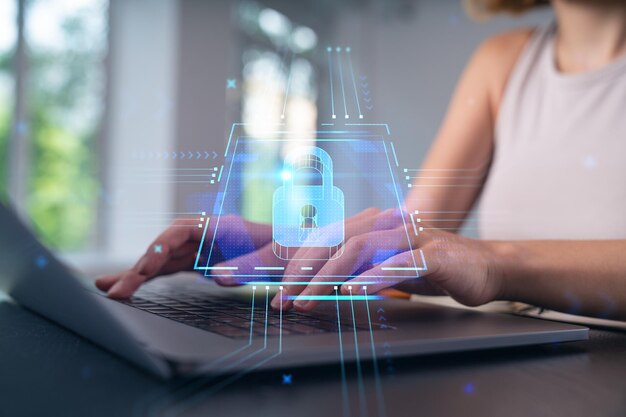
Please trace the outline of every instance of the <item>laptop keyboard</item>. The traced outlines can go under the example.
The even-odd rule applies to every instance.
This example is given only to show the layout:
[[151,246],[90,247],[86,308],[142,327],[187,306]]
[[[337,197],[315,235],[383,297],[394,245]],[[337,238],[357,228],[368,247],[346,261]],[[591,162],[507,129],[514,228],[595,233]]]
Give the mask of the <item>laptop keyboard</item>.
[[[252,336],[264,336],[266,332],[265,326],[266,322],[265,300],[257,299],[254,309],[253,316],[251,303],[205,294],[200,295],[168,289],[168,291],[153,291],[143,288],[129,299],[119,301],[125,304],[184,324],[232,338],[248,338],[252,327]],[[338,332],[337,316],[330,316],[312,315],[291,311],[282,313],[282,335],[305,335]],[[268,307],[267,314],[267,336],[278,336],[280,332],[280,313]],[[353,331],[354,327],[350,316],[350,320],[341,319],[341,332]],[[356,331],[369,330],[369,325],[365,323],[356,323]]]

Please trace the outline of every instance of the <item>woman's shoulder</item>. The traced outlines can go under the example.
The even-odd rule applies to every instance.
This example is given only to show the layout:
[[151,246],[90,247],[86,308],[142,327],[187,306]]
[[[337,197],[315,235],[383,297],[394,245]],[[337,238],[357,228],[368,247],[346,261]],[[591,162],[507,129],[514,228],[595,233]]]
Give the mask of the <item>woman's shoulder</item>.
[[485,40],[478,49],[477,53],[488,54],[500,54],[504,53],[515,54],[515,51],[520,52],[537,29],[533,27],[524,27],[497,34]]
[[535,30],[534,28],[521,28],[492,36],[484,41],[477,49],[474,56],[474,60],[477,64],[488,66],[491,72],[507,73],[511,71]]
[[498,34],[487,39],[477,48],[469,65],[473,67],[473,70],[481,74],[485,82],[489,89],[493,107],[496,112],[498,108],[509,78],[518,60],[531,37],[536,29],[529,26],[529,28],[522,28]]

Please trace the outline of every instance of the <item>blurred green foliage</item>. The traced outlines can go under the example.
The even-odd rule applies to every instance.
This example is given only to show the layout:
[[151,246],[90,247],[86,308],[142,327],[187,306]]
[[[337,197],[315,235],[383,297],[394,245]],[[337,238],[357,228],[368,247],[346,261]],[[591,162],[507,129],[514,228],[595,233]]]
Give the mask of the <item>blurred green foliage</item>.
[[33,227],[43,241],[51,247],[67,250],[75,250],[81,248],[88,242],[96,217],[96,210],[98,183],[96,173],[96,159],[93,150],[94,145],[93,135],[80,134],[50,121],[48,108],[35,105],[31,136],[34,141],[33,161],[28,204],[28,211],[33,223]]
[[30,182],[28,209],[34,228],[42,240],[48,245],[59,249],[74,250],[84,247],[91,237],[97,212],[97,199],[99,186],[97,178],[98,162],[96,151],[96,139],[99,123],[101,97],[97,97],[101,86],[93,75],[102,71],[102,54],[99,48],[90,47],[88,32],[80,16],[66,16],[61,25],[64,36],[64,47],[57,50],[40,50],[31,55],[31,70],[30,123],[29,136],[33,142],[32,167]]
[[9,124],[9,117],[7,107],[4,103],[0,103],[0,201],[6,201],[7,168],[7,146],[10,122]]
[[[11,126],[12,103],[5,97],[0,97],[0,201],[4,201],[6,199],[7,171],[8,167],[7,150],[8,143]],[[10,68],[10,53],[6,52],[4,53],[0,53],[0,73],[8,73]]]
[[[97,218],[97,207],[99,187],[98,174],[97,136],[102,106],[104,48],[98,45],[89,32],[88,21],[78,14],[64,17],[61,23],[63,43],[54,48],[32,47],[29,51],[27,90],[28,116],[26,135],[30,145],[30,157],[28,185],[27,210],[35,231],[43,242],[53,248],[72,251],[84,248],[89,245]],[[6,184],[6,147],[12,123],[11,116],[13,103],[0,103],[0,184]],[[0,57],[0,71],[11,71],[11,54]]]

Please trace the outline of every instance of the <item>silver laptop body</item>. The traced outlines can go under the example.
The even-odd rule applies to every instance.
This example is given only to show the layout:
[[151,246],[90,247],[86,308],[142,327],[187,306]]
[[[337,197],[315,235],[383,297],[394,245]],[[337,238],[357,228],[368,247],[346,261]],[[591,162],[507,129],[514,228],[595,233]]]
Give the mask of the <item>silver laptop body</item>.
[[[113,301],[98,293],[91,282],[68,268],[40,243],[9,208],[0,203],[0,288],[21,305],[77,333],[162,378],[183,374],[218,373],[365,360],[387,356],[395,357],[580,340],[588,339],[588,328],[515,316],[442,307],[396,299],[385,299],[326,301],[311,315],[272,312],[268,304],[273,294],[262,286],[252,289],[249,285],[236,290],[221,288],[202,277],[190,274],[154,280],[139,292],[137,297],[125,302]],[[197,313],[210,320],[212,314],[230,319],[196,326],[193,317]],[[189,312],[171,313],[171,308],[179,308],[177,296],[188,297],[183,305],[192,307]],[[204,305],[209,313],[201,312]]]

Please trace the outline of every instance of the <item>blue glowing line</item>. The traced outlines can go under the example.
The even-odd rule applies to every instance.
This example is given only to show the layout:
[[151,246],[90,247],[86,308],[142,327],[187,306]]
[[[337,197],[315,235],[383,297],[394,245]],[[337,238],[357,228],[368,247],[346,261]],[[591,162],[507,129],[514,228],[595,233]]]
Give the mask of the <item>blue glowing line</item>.
[[392,151],[395,161],[397,167],[399,167],[399,165],[397,155],[395,149],[395,147],[392,141],[390,141],[390,143]]
[[282,335],[283,331],[282,327],[283,315],[283,289],[281,286],[280,290],[280,294],[279,319],[279,354],[282,353]]
[[336,300],[337,321],[338,327],[338,332],[340,352],[340,361],[342,381],[343,408],[344,417],[350,416],[350,405],[348,399],[346,375],[343,347],[342,339],[341,324],[340,313],[339,309],[338,290],[335,288]]
[[388,124],[384,124],[368,123],[347,123],[344,125],[349,126],[381,126],[385,127],[388,135],[390,135],[390,130]]
[[425,258],[423,251],[423,250],[420,249],[421,258],[423,263],[423,268],[422,266],[421,270],[428,270],[427,264]]
[[425,266],[421,267],[381,267],[380,269],[384,271],[423,271],[427,270],[427,267],[424,254],[422,249],[419,249],[423,265]]
[[223,369],[222,370],[222,374],[226,372],[249,359],[266,350],[265,346],[241,358]]
[[240,124],[236,123],[234,123],[231,128],[231,130],[227,144],[224,155],[225,158],[228,154],[229,148],[234,131],[235,127]]
[[[211,395],[236,380],[260,367],[261,366],[281,354],[281,352],[279,351],[252,366],[243,370],[218,384],[213,386],[210,390],[202,392],[192,397],[192,400],[181,404],[173,409],[168,415],[176,415],[185,410],[187,410],[195,405],[198,401]],[[259,349],[236,362],[223,370],[222,374],[228,370],[248,359],[250,359],[266,349],[265,347]],[[196,384],[196,386],[204,384],[204,382],[200,380],[200,384]],[[266,316],[266,328],[267,326],[267,314]]]
[[[352,139],[330,138],[317,138],[315,142],[360,142],[367,141],[367,138]],[[282,139],[263,139],[263,142],[296,142],[300,141],[306,138],[302,138]],[[375,136],[373,135],[368,138],[373,141],[380,141],[380,136]],[[245,141],[250,141],[250,139],[241,139]]]
[[[231,369],[249,359],[255,356],[266,349],[266,341],[263,347],[245,356],[234,363],[231,364],[227,367],[223,369],[223,373]],[[267,340],[267,331],[268,313],[267,315],[268,309],[267,305],[268,299],[268,291],[266,288],[266,306],[265,323],[264,327],[265,329],[265,340]],[[254,287],[253,289],[253,297],[254,295]]]
[[330,300],[369,300],[367,299],[376,300],[380,300],[385,298],[383,296],[373,295],[368,296],[364,295],[344,296],[320,295],[298,296],[294,295],[292,296],[287,296],[287,300],[294,300],[298,299],[305,300],[319,300],[323,301]]
[[415,184],[410,186],[412,187],[433,188],[477,188],[482,187],[482,184],[440,184],[442,185],[436,184]]
[[[148,179],[156,177],[179,177],[183,178],[196,177],[204,177],[202,178],[210,177],[210,174],[215,171],[210,171],[205,173],[197,174],[186,174],[188,173],[183,174],[167,172],[143,172],[131,173],[135,178],[140,179]],[[449,178],[448,176],[444,178]]]
[[337,56],[339,72],[340,82],[343,99],[345,115],[345,119],[349,118],[347,107],[343,77],[342,63],[341,58],[341,53],[339,48],[337,51]]
[[[364,141],[364,138],[383,140],[383,136],[366,130],[361,131],[343,130],[330,130],[326,131],[309,131],[304,133],[309,134],[347,134],[351,136],[356,136],[359,138],[353,138],[349,139],[343,138],[316,138],[316,141]],[[263,133],[280,134],[289,134],[290,138],[263,138],[262,142],[279,141],[289,141],[294,142],[304,140],[309,140],[311,136],[294,137],[293,134],[303,134],[303,132],[287,131],[272,131]],[[258,136],[245,135],[237,137],[237,140],[252,141],[257,141],[259,140]]]
[[128,180],[122,181],[126,184],[208,184],[207,180],[202,181],[180,180],[152,179],[148,180]]
[[[247,360],[266,350],[266,347],[263,347],[252,353],[232,364],[229,367],[225,368],[224,372],[229,370]],[[241,372],[242,375],[256,368],[270,359],[281,353],[278,352],[271,356],[267,359],[259,363],[255,366],[253,366]],[[267,329],[267,315],[265,321],[265,326]],[[265,335],[267,338],[267,331]]]
[[269,293],[269,289],[266,285],[266,290],[265,311],[265,321],[264,334],[265,332],[264,339],[264,349],[268,348],[267,347],[267,337],[268,317],[268,313]]
[[[161,410],[161,405],[165,392],[171,393],[181,387],[183,394],[192,391],[197,387],[202,385],[206,382],[202,379],[188,385],[188,381],[184,381],[173,389],[171,387],[166,390],[158,390],[159,396],[151,395],[146,399],[141,402],[149,402],[152,406],[153,410]],[[206,366],[205,370],[211,370],[218,364],[223,362],[229,358],[247,349],[252,346],[253,322],[255,303],[255,289],[253,289],[251,304],[251,313],[250,336],[248,344],[237,349],[224,356],[213,361]],[[142,415],[139,411],[139,407],[144,404],[139,403],[133,407],[133,415],[137,416]],[[155,403],[152,398],[157,399]],[[155,413],[147,413],[151,415]],[[227,367],[222,373],[226,371]]]
[[261,266],[254,267],[255,270],[283,270],[286,268],[282,267],[273,267],[269,266],[265,267]]
[[[337,137],[323,138],[316,138],[315,142],[327,142],[331,143],[340,142],[371,142],[375,143],[380,142],[384,144],[383,136],[375,134],[366,134],[358,132],[347,131],[343,132],[339,131],[334,133],[344,134],[342,133],[348,134],[353,137],[349,139]],[[310,140],[310,137],[290,137],[289,139],[281,138],[268,138],[258,139],[258,137],[252,136],[241,136],[237,138],[237,145],[240,140],[245,143],[257,141],[270,142],[298,142],[304,140]]]
[[415,235],[418,236],[417,226],[416,225],[414,215],[413,213],[410,213],[410,216],[414,232]]
[[331,101],[331,105],[332,117],[335,118],[336,116],[335,112],[334,95],[333,79],[332,66],[332,52],[331,48],[326,49],[328,53],[329,73],[330,87]]
[[350,50],[348,47],[347,52],[347,57],[351,74],[354,90],[355,96],[355,100],[357,105],[359,116],[359,118],[363,118],[359,101],[358,92],[355,79],[352,62]]
[[[257,279],[253,281],[242,281],[238,283],[241,285],[253,284],[276,285],[329,285],[341,285],[345,283],[345,281],[326,281],[318,283],[302,281],[286,282],[273,282],[260,280],[257,278],[268,277],[279,277],[283,276],[294,277],[304,277],[311,278],[315,277],[324,278],[339,278],[352,279],[356,277],[353,275],[310,275],[300,274],[288,275],[272,274],[271,271],[265,271],[265,274],[260,273],[252,273],[229,274],[230,277],[237,278],[248,278]],[[393,278],[388,275],[382,275],[360,274],[359,278],[368,278],[382,280]],[[360,282],[361,284],[368,285],[379,283],[382,281],[372,281],[368,282]],[[198,267],[197,270],[211,271],[212,267]],[[405,278],[407,277],[403,275],[398,277]],[[220,274],[212,274],[216,276]],[[209,275],[204,276],[209,277]]]
[[321,126],[334,126],[334,123],[321,123]]
[[221,374],[225,373],[231,369],[235,368],[238,365],[252,358],[267,349],[263,347],[241,358],[235,362],[224,368],[222,370]]
[[[389,169],[397,200],[398,206],[400,208],[402,207],[402,203],[399,195],[395,178],[389,157],[389,152],[388,154],[387,148],[383,140],[383,145],[388,164]],[[411,250],[411,256],[413,260],[414,266],[416,268],[418,268],[415,258],[407,226],[405,216],[401,216],[403,223],[407,241]],[[419,273],[416,273],[417,277],[419,277]]]
[[[162,227],[162,226],[167,224],[167,222],[163,221],[164,222],[150,223],[142,224],[136,223],[130,222],[132,223],[120,223],[129,226],[127,227],[146,228],[154,228],[155,226]],[[176,228],[194,228],[194,226],[192,225],[170,225],[167,227]],[[203,268],[198,268],[199,271]]]
[[210,217],[207,217],[205,223],[204,231],[203,232],[200,245],[198,251],[198,252],[194,265],[194,269],[198,269],[198,265],[201,255],[206,235],[208,228]]
[[313,267],[311,267],[303,266],[302,268],[301,266],[301,270],[313,270]]
[[420,268],[408,267],[381,267],[381,270],[396,271],[418,271],[419,269]]
[[413,176],[408,174],[407,179],[415,179],[419,178],[434,179],[444,179],[467,180],[471,179],[482,180],[487,176],[485,174],[479,175],[470,175],[466,174],[459,176],[452,176],[448,175],[442,176],[432,176],[435,175],[440,175],[436,173],[420,175]]
[[238,267],[236,266],[220,266],[222,267],[214,266],[210,266],[205,268],[205,269],[210,270],[238,270]]
[[221,165],[219,173],[217,180],[219,182],[220,182],[224,165]]
[[[374,372],[375,382],[377,394],[378,406],[378,416],[383,417],[386,415],[384,397],[381,384],[377,358],[375,346],[369,305],[367,297],[366,296],[365,300],[370,336],[371,347],[372,353],[372,360]],[[363,287],[365,295],[367,295],[367,288]]]
[[[337,282],[329,281],[320,282],[318,281],[285,281],[279,282],[251,281],[246,282],[241,282],[240,285],[264,285],[269,286],[292,285],[305,285],[303,286],[312,285],[341,285],[345,284],[345,281],[335,281]],[[359,282],[359,284],[366,285],[372,285],[380,282],[374,281],[368,282]],[[346,278],[354,278],[354,276],[346,276]],[[382,279],[387,277],[381,276]]]
[[[205,212],[168,212],[141,212],[125,211],[125,214],[133,214],[140,215],[143,217],[149,215],[194,215],[203,216],[207,213]],[[424,212],[427,213],[429,212]]]
[[476,171],[484,168],[484,166],[478,166],[480,167],[465,169],[448,169],[442,168],[420,169],[413,169],[405,168],[405,172],[413,172],[432,171],[438,172],[440,171],[444,172],[449,171],[456,171],[467,172]]
[[[399,207],[402,206],[393,174],[389,153],[385,143],[380,136],[376,136],[377,138],[381,138],[387,159],[392,181],[394,181],[394,189]],[[209,269],[208,265],[212,257],[213,245],[221,217],[219,214],[218,217],[208,258],[207,259],[207,267],[195,268],[199,270],[205,270],[205,276],[209,276]],[[225,184],[220,210],[222,212],[226,197],[225,196],[227,192],[234,163],[231,163],[228,172],[227,180]],[[334,142],[338,141],[353,142],[358,142],[363,140],[361,139],[318,139],[319,142],[323,141]],[[234,274],[233,276],[241,278],[256,278],[260,275],[248,274]],[[364,275],[364,277],[370,278],[387,279],[392,278],[387,275]],[[385,126],[388,132],[390,131],[386,124],[352,124],[355,125],[362,125]],[[287,139],[279,139],[269,140],[263,139],[267,141],[284,142],[292,141]],[[352,276],[329,276],[326,278],[355,278]],[[322,285],[342,285],[344,282],[339,282],[333,283],[327,282]],[[403,220],[408,240],[408,229],[404,217]],[[238,146],[239,139],[238,137],[235,146],[235,153]],[[417,264],[413,256],[415,266],[417,269]],[[309,285],[308,281],[307,283],[302,283],[302,285]],[[365,284],[375,284],[375,282]],[[297,285],[299,283],[293,283]],[[271,285],[275,284],[267,284]]]
[[284,103],[281,118],[285,118],[286,107],[288,99],[290,88],[292,76],[293,68],[293,53],[292,51],[291,63],[289,71],[288,79],[285,92]]
[[253,287],[252,291],[252,295],[250,324],[249,345],[253,344],[252,343],[253,333],[254,315],[255,301],[255,297],[256,287]]
[[[135,171],[213,171],[213,168],[163,168],[143,167],[131,167],[128,169]],[[181,174],[177,174],[175,175],[179,175]]]
[[[252,366],[247,369],[243,370],[227,379],[216,385],[208,391],[201,393],[203,398],[206,398],[211,395],[245,375],[253,371],[281,354],[281,352],[277,352],[272,355]],[[189,406],[185,407],[186,404],[182,404],[182,410],[189,409]]]
[[[219,226],[221,215],[226,198],[229,183],[232,175],[232,170],[234,165],[234,156],[239,143],[239,138],[237,138],[235,145],[235,149],[233,152],[233,160],[230,164],[227,179],[224,188],[222,199],[220,203],[220,207],[217,218],[212,241],[207,258],[207,264],[201,269],[205,270],[204,276],[209,276],[208,272],[213,268],[208,266],[211,260],[216,237]],[[234,129],[234,126],[239,124],[233,124],[233,128],[231,130],[231,134],[227,147],[227,152],[232,137],[232,133]],[[324,141],[319,139],[318,139],[318,141]],[[384,140],[383,143],[384,146]]]
[[364,386],[362,377],[362,373],[359,350],[358,345],[358,339],[356,329],[356,322],[355,317],[353,300],[351,298],[352,294],[352,290],[350,288],[350,302],[352,314],[353,325],[353,329],[355,348],[355,355],[357,371],[357,376],[359,392],[360,408],[360,416],[366,416],[368,415],[365,398]]
[[[227,178],[224,188],[223,197],[221,202],[217,220],[216,223],[212,241],[207,259],[207,263],[205,268],[207,268],[211,259],[214,245],[221,216],[223,209],[226,194],[231,176],[232,170],[234,163],[231,161]],[[232,137],[232,133],[236,124],[233,124],[233,128],[231,130],[231,136],[229,137],[229,141],[227,145],[226,152],[227,154],[231,139]],[[206,269],[205,272],[205,276],[208,276],[208,269]],[[238,145],[236,143],[235,147]]]

